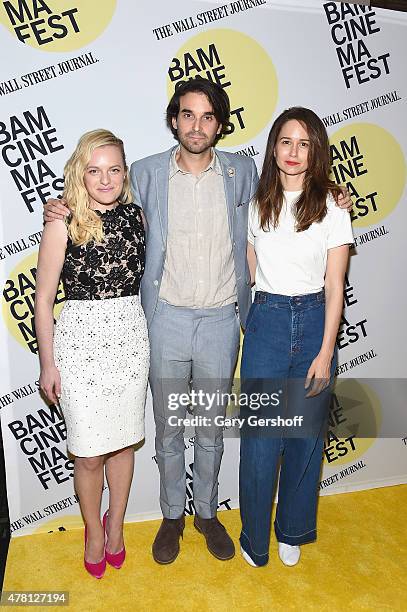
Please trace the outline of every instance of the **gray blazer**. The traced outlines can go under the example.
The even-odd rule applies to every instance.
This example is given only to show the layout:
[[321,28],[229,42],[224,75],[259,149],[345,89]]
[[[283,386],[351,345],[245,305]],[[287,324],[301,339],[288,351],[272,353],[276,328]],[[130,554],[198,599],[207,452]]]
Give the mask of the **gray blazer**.
[[[169,150],[137,161],[132,164],[130,172],[134,201],[142,207],[147,222],[146,235],[146,262],[144,275],[141,284],[141,300],[149,326],[154,315],[159,294],[165,260],[168,228],[168,210],[169,164],[174,147]],[[250,158],[236,154],[216,151],[222,166],[228,214],[229,228],[233,250],[238,299],[239,315],[241,324],[244,328],[251,301],[250,275],[247,262],[247,231],[249,203],[255,192],[258,180],[257,170],[254,161]]]

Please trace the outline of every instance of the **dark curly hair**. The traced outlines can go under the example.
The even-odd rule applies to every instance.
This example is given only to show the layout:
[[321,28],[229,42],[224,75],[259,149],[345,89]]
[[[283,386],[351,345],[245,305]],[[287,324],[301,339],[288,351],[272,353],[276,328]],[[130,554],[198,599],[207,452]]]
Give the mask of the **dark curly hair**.
[[230,116],[230,103],[228,95],[221,86],[207,79],[198,77],[187,81],[178,82],[173,95],[167,107],[166,114],[166,122],[175,139],[178,140],[177,129],[173,128],[172,121],[173,118],[177,119],[180,109],[180,98],[188,93],[197,93],[204,94],[212,106],[215,118],[222,127],[221,132],[217,135],[216,142],[223,136],[231,132],[233,127],[229,120]]

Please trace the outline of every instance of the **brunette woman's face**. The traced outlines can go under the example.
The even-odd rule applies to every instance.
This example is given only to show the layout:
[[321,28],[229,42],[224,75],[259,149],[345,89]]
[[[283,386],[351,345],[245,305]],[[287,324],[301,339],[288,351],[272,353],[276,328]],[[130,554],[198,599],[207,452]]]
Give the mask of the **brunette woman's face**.
[[293,119],[288,121],[283,125],[277,138],[274,153],[277,165],[281,173],[287,176],[295,176],[303,178],[308,167],[308,155],[310,143],[308,133],[304,126],[298,121]]

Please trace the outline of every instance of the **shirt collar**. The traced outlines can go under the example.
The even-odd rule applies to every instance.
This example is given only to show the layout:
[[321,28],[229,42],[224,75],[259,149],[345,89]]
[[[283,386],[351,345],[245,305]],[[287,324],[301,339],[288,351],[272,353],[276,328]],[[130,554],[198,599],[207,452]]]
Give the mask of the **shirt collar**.
[[[180,169],[178,165],[176,160],[176,156],[181,147],[177,146],[173,151],[171,155],[170,161],[169,174],[169,179],[173,178],[173,176],[179,172],[183,174],[191,174],[187,172]],[[212,170],[218,174],[223,175],[222,167],[219,159],[216,153],[216,149],[212,147],[212,157],[210,162],[207,167],[202,173]]]

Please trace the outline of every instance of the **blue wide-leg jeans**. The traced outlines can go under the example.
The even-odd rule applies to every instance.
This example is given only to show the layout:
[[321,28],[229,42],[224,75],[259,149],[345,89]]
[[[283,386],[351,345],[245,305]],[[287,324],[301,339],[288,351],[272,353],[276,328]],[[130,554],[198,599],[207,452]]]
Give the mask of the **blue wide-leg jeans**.
[[[313,398],[307,398],[304,386],[307,373],[312,361],[319,353],[323,338],[325,318],[325,298],[322,292],[293,297],[257,291],[248,317],[244,340],[241,368],[241,391],[250,397],[262,393],[281,397],[279,405],[266,405],[254,410],[249,407],[243,410],[243,416],[247,417],[241,431],[240,462],[240,508],[242,524],[240,544],[258,566],[267,565],[269,554],[270,529],[273,497],[280,465],[278,503],[274,527],[278,541],[292,545],[308,543],[316,538],[316,514],[324,435],[328,416],[331,393],[329,387]],[[255,414],[258,423],[260,417],[274,417],[278,415],[288,418],[303,416],[303,427],[275,427],[253,426],[249,424]],[[336,354],[331,365],[331,381],[336,364]]]

